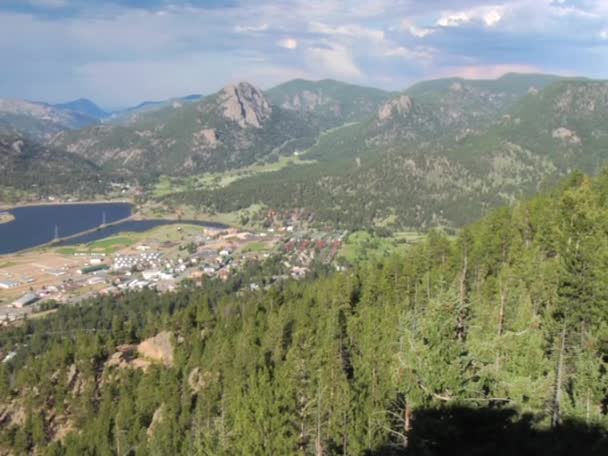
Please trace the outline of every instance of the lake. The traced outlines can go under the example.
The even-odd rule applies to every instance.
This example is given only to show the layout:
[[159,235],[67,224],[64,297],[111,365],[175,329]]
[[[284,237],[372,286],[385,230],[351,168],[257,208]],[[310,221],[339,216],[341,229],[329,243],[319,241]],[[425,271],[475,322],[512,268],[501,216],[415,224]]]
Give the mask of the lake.
[[[104,223],[109,224],[129,218],[132,212],[132,206],[127,203],[81,203],[77,204],[67,204],[28,206],[14,208],[7,210],[16,218],[12,222],[0,224],[0,254],[8,254],[35,247],[48,243],[57,237],[62,238],[75,235],[98,227]],[[160,225],[173,224],[192,224],[205,227],[224,229],[227,225],[197,221],[139,220],[126,220],[123,222],[72,238],[61,243],[61,245],[71,245],[91,242],[105,238],[121,232],[143,232]]]
[[67,204],[28,206],[18,207],[6,210],[16,218],[12,222],[0,224],[0,254],[12,253],[44,244],[50,242],[56,237],[67,237],[100,226],[103,222],[110,223],[129,218],[133,207],[127,203],[82,203],[80,204]]

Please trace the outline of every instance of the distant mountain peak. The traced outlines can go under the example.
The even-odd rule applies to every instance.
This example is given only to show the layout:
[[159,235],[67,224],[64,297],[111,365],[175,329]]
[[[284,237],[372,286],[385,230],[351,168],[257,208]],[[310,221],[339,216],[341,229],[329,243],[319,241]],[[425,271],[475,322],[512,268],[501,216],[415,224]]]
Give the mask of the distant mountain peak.
[[51,105],[55,108],[64,111],[69,111],[92,117],[93,118],[98,120],[103,119],[109,116],[110,114],[103,110],[92,101],[86,98],[79,98],[69,102]]
[[246,128],[250,126],[257,128],[261,128],[264,122],[270,115],[272,111],[271,105],[262,91],[254,86],[246,82],[239,83],[226,86],[220,93],[220,105],[223,111],[224,117],[239,124],[242,128]]

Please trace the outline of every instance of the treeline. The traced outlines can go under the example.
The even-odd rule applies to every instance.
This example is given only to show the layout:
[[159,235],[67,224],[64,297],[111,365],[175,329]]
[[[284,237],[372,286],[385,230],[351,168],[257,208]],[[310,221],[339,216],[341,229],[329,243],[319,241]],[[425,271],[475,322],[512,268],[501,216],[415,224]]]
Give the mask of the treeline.
[[[451,240],[436,232],[402,256],[396,256],[304,283],[290,282],[272,290],[234,295],[239,283],[187,290],[161,297],[148,293],[90,303],[83,308],[65,309],[55,318],[25,326],[32,340],[64,320],[88,329],[91,325],[111,330],[45,339],[43,346],[28,344],[14,369],[5,364],[0,370],[2,406],[22,404],[26,414],[21,424],[2,428],[2,445],[18,453],[37,451],[41,454],[183,454],[187,455],[350,454],[607,454],[608,414],[608,172],[594,180],[575,174],[555,192],[509,208],[498,209]],[[118,344],[136,342],[165,328],[174,332],[175,366],[153,368],[146,372],[104,368],[104,363]],[[58,422],[69,423],[70,432],[59,442],[55,433]],[[65,380],[76,369],[80,387],[67,384]],[[0,339],[5,347],[11,331]],[[108,324],[112,312],[118,320]]]

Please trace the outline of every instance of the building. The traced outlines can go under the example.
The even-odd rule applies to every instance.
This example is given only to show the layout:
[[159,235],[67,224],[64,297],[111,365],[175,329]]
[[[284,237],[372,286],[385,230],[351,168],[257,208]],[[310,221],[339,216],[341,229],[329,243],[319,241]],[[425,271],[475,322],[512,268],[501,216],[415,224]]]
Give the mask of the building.
[[29,293],[24,295],[23,296],[12,303],[12,306],[16,308],[22,308],[35,302],[39,299],[37,295],[33,293]]
[[98,265],[96,265],[83,268],[79,270],[78,271],[79,274],[88,274],[106,270],[110,269],[109,268],[109,266],[102,264]]
[[0,288],[4,289],[8,289],[15,288],[19,285],[19,283],[14,281],[1,281],[0,284]]

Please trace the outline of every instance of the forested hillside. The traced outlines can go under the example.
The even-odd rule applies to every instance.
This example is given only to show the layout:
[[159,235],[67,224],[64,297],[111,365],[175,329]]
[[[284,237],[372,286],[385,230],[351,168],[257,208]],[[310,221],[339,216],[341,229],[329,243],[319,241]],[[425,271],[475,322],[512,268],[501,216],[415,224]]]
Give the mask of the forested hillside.
[[[239,278],[161,296],[146,292],[102,299],[72,308],[62,308],[57,315],[0,334],[0,352],[18,349],[16,358],[0,366],[1,447],[19,454],[182,454],[186,455],[363,454],[604,455],[608,447],[608,172],[594,180],[575,173],[557,191],[496,211],[451,240],[436,232],[401,256],[355,265],[352,269],[303,282],[287,282],[268,291],[234,293],[251,280],[261,281],[265,270],[252,267]],[[136,343],[170,330],[170,345],[147,359]]]
[[94,196],[104,192],[109,188],[109,176],[105,174],[94,164],[80,157],[39,144],[32,140],[15,134],[4,134],[0,133],[0,201],[12,202],[12,194],[16,191],[33,193],[41,199],[51,195],[62,195],[69,194],[83,198]]
[[260,203],[275,209],[302,207],[314,212],[319,222],[347,228],[383,226],[394,230],[446,226],[461,226],[482,216],[491,208],[506,204],[550,187],[574,169],[580,169],[587,173],[596,173],[608,160],[608,82],[572,79],[554,80],[551,76],[513,75],[494,81],[443,80],[423,83],[388,101],[368,120],[324,134],[302,157],[317,160],[315,164],[293,167],[237,181],[223,188],[214,190],[205,189],[173,196],[173,200],[201,206],[215,211],[229,211]]
[[378,89],[353,85],[333,80],[312,81],[296,79],[269,89],[266,93],[272,103],[285,109],[303,113],[311,113],[321,120],[324,130],[343,125],[347,123],[365,120],[375,113],[378,107],[394,94]]
[[[217,93],[193,102],[176,102],[151,112],[140,112],[128,122],[121,124],[111,123],[61,134],[52,141],[54,145],[86,158],[116,173],[137,178],[162,175],[185,176],[206,171],[220,172],[270,160],[310,148],[315,142],[321,132],[374,111],[387,95],[382,91],[338,83],[324,84],[314,93],[305,90],[294,92],[297,88],[292,85],[275,88],[271,97],[250,84],[244,82],[228,86]],[[294,105],[293,97],[299,101]]]

